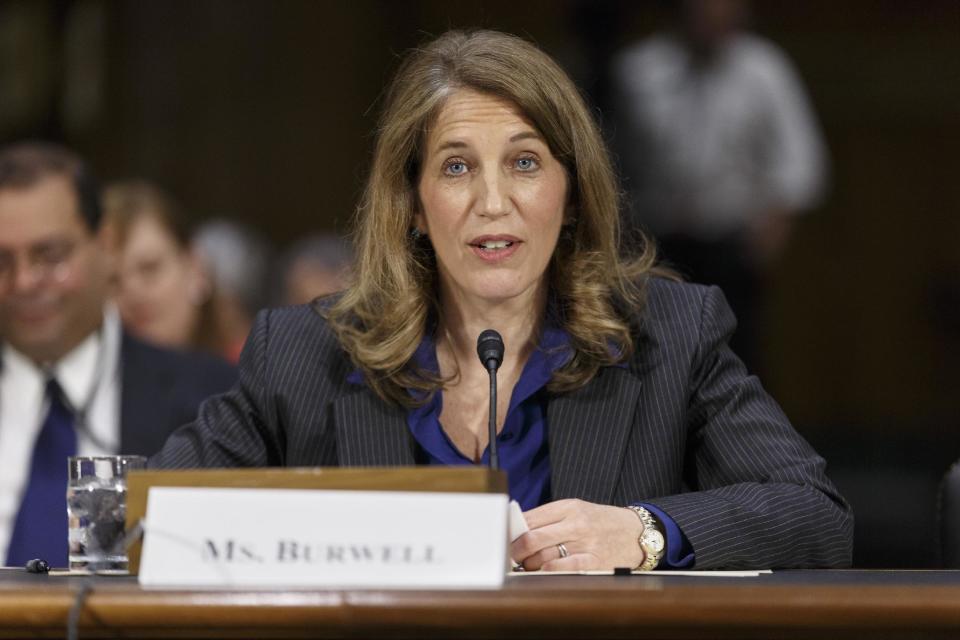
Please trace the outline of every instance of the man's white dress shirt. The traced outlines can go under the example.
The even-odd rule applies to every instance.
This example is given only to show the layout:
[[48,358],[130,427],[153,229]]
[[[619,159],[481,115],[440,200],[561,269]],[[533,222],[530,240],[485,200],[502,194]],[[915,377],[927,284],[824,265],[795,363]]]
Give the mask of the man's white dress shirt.
[[71,408],[86,412],[85,424],[77,426],[78,455],[102,455],[118,453],[120,436],[120,363],[121,325],[118,312],[109,306],[105,311],[101,330],[92,334],[57,362],[47,367],[41,367],[9,345],[2,345],[0,368],[0,559],[5,558],[10,538],[29,477],[33,448],[47,413],[49,403],[45,397],[46,380],[51,376],[57,379]]

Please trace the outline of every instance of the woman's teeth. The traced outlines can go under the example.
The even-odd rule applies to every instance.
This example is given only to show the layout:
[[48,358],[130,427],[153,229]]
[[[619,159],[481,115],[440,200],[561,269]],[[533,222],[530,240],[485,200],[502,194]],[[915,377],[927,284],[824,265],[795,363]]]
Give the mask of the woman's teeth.
[[497,241],[487,241],[480,243],[480,247],[484,249],[491,250],[501,249],[506,248],[512,245],[512,242],[504,240],[499,240]]

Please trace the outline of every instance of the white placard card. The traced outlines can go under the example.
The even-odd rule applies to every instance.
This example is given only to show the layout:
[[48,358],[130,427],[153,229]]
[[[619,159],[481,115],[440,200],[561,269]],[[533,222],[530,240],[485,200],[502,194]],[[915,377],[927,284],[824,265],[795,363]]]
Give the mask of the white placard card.
[[152,487],[149,491],[139,579],[143,586],[422,588],[497,588],[503,584],[507,562],[507,524],[508,498],[504,494]]

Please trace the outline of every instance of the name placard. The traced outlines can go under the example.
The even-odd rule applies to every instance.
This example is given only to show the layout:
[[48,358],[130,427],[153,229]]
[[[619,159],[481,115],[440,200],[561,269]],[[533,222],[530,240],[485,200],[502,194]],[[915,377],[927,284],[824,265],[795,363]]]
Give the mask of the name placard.
[[145,586],[424,588],[496,588],[502,586],[507,565],[508,499],[505,494],[153,487],[149,491],[139,582]]

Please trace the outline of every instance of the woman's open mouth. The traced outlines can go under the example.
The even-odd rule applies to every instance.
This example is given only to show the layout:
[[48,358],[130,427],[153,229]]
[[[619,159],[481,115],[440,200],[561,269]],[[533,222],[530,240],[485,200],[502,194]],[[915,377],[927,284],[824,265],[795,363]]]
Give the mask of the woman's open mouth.
[[471,241],[469,244],[475,255],[487,262],[497,262],[506,259],[515,253],[522,243],[518,238],[511,236],[500,236],[482,236]]

